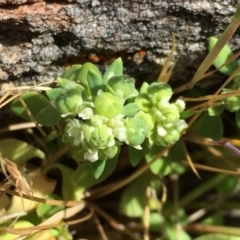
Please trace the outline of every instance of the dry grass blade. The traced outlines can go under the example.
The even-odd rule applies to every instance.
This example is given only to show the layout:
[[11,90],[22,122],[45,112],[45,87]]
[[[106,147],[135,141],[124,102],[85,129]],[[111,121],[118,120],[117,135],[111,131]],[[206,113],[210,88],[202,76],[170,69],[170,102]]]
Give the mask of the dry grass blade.
[[[20,194],[21,198],[22,199],[23,199],[22,194],[25,193],[29,195],[30,196],[32,196],[32,182],[28,175],[23,172],[17,165],[17,164],[13,162],[8,159],[3,157],[1,153],[0,154],[0,163],[1,169],[7,180],[13,185],[14,185],[18,193]],[[22,203],[23,205],[23,200]],[[23,207],[24,209],[24,204]]]
[[196,176],[200,179],[201,178],[196,168],[195,168],[190,156],[184,143],[183,145],[184,151],[188,162],[189,164],[189,165]]
[[[49,229],[55,227],[56,227],[62,224],[64,224],[60,222],[64,219],[70,218],[71,217],[83,210],[85,208],[86,204],[84,201],[82,201],[77,204],[79,205],[74,206],[58,212],[40,224],[34,227],[20,228],[16,228],[16,229],[4,227],[0,228],[0,231],[3,231],[15,234],[22,235],[29,235],[35,233],[36,231]],[[89,218],[89,214],[88,216],[87,220]]]
[[91,205],[98,214],[102,217],[108,221],[109,225],[118,231],[122,232],[130,237],[131,239],[136,240],[141,240],[141,239],[137,237],[126,227],[122,224],[118,223],[109,215],[101,209],[94,204],[91,204]]
[[238,27],[240,22],[240,2],[237,7],[237,9],[230,23],[220,37],[218,41],[212,50],[204,60],[196,72],[193,78],[187,87],[190,89],[195,85],[206,71],[212,64],[213,62],[227,42],[232,36],[234,34]]
[[174,34],[172,34],[172,48],[169,55],[168,56],[165,62],[161,72],[157,80],[157,82],[162,82],[167,83],[169,80],[173,72],[173,70],[174,66],[170,68],[169,69],[169,64],[173,56],[174,52],[176,48],[176,43]]
[[27,113],[32,122],[36,125],[37,128],[45,138],[46,134],[39,125],[32,115],[31,112],[25,102],[22,98],[23,97],[19,96],[19,100]]
[[17,192],[12,190],[0,187],[0,191],[4,191],[4,192],[15,196],[22,197],[29,200],[35,201],[39,203],[45,203],[50,205],[59,206],[63,206],[70,207],[75,206],[79,204],[79,201],[70,201],[56,200],[41,198],[33,196],[30,196],[26,194],[22,194],[22,196]]
[[52,88],[48,87],[44,87],[43,85],[48,85],[54,82],[50,81],[48,82],[41,83],[35,86],[24,86],[14,87],[10,88],[8,86],[7,89],[1,89],[0,94],[2,96],[0,99],[0,108],[1,108],[6,105],[12,101],[16,98],[20,96],[24,93],[32,90],[43,91],[50,89]]
[[34,128],[37,126],[34,123],[30,122],[26,122],[24,123],[12,124],[6,127],[2,128],[0,128],[0,133],[12,131],[15,131],[25,129]]

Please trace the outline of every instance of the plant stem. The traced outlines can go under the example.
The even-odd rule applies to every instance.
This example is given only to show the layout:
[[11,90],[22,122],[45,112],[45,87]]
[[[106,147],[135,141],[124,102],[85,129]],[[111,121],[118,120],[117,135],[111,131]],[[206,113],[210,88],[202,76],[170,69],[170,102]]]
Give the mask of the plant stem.
[[[213,187],[217,185],[225,179],[228,175],[224,174],[217,174],[207,181],[192,191],[181,199],[180,198],[179,204],[179,208],[183,208],[184,207],[200,196],[207,191]],[[168,216],[172,214],[174,211],[173,207],[169,208],[164,211],[164,216]]]

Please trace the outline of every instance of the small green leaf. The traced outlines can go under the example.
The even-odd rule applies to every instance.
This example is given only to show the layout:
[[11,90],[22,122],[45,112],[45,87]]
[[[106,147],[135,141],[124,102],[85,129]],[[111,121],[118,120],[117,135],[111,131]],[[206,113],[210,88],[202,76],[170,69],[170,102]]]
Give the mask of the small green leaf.
[[236,176],[232,175],[228,175],[224,180],[225,181],[222,181],[220,185],[219,183],[216,187],[219,193],[223,194],[224,197],[225,195],[233,193],[239,183],[239,178]]
[[74,170],[61,164],[54,164],[54,165],[44,171],[48,171],[52,169],[57,169],[61,172],[62,176],[62,193],[63,199],[67,201],[70,200],[76,200],[74,201],[80,200],[82,196],[85,189],[85,188],[80,185],[77,185],[72,181],[71,176],[73,175],[74,171]]
[[118,159],[119,158],[115,157],[112,159],[107,160],[103,172],[99,178],[97,180],[95,177],[92,170],[91,162],[87,161],[83,162],[75,171],[72,176],[71,181],[74,182],[75,185],[81,186],[85,188],[91,187],[92,186],[103,181],[104,180],[109,176],[110,176],[116,167],[118,160]]
[[194,111],[190,111],[186,110],[187,111],[183,111],[180,115],[180,119],[183,119],[184,120],[194,115],[196,113]]
[[123,109],[122,113],[125,117],[128,116],[133,116],[138,112],[140,108],[139,107],[136,103],[130,103],[126,105],[123,107]]
[[151,231],[160,232],[161,232],[161,230],[164,224],[165,220],[161,214],[157,212],[152,212],[151,214],[150,212],[149,223],[149,228]]
[[[150,166],[150,170],[151,170],[153,174],[164,176],[170,174],[171,172],[171,162],[169,158],[170,157],[166,157],[162,156],[155,160]],[[145,154],[146,162],[150,162],[162,149],[162,148],[156,145],[152,145],[154,146],[149,146],[146,150]]]
[[112,118],[122,113],[123,108],[123,104],[121,99],[117,96],[107,92],[103,92],[98,95],[97,96],[94,102],[94,105],[97,113],[102,116],[109,118]]
[[94,177],[97,179],[101,176],[104,170],[106,164],[106,160],[102,161],[103,160],[99,160],[95,162],[93,162],[91,163],[91,167]]
[[148,177],[144,174],[143,173],[140,177],[130,183],[122,195],[122,197],[120,203],[120,207],[123,213],[129,217],[140,217],[143,215],[145,204],[146,206],[146,189],[148,185]]
[[[192,238],[188,235],[189,234],[182,229],[178,229],[180,228],[170,226],[166,226],[164,229],[165,235],[166,235],[166,239],[171,240],[176,240],[178,238],[182,240],[192,240]],[[210,239],[207,240],[214,240],[210,238]]]
[[74,81],[78,82],[80,79],[80,73],[82,66],[83,65],[77,64],[76,65],[72,65],[69,69],[66,70],[62,76],[62,78],[63,78]]
[[[23,99],[31,113],[34,119],[40,124],[46,126],[50,126],[48,127],[54,126],[57,124],[61,117],[60,113],[53,107],[48,99],[40,93],[32,91],[33,92],[28,92],[21,95],[22,100]],[[20,99],[16,99],[11,103],[10,107],[13,112],[17,115],[27,120],[31,120],[30,119],[26,111],[19,100]]]
[[114,76],[118,76],[123,75],[123,65],[122,60],[123,59],[119,58],[117,59],[112,63],[104,74],[103,77],[103,84],[106,85],[107,85],[108,80],[112,77]]
[[97,94],[98,90],[103,88],[102,77],[102,75],[98,68],[98,67],[91,63],[87,62],[88,63],[83,64],[81,68],[75,72],[77,72],[77,77],[79,81],[76,82],[80,83],[84,87],[86,91],[88,96],[92,95],[93,98],[95,98]]
[[98,71],[100,70],[96,71],[92,69],[89,69],[87,76],[87,80],[89,88],[90,88],[91,94],[93,99],[95,99],[99,90],[103,88],[102,77],[102,75],[100,71]]
[[223,225],[224,223],[224,217],[222,213],[221,212],[217,212],[215,213],[212,215],[211,215],[203,220],[201,223],[203,224],[210,225]]
[[139,150],[130,146],[128,146],[129,158],[130,162],[132,165],[134,167],[139,164],[142,159],[144,155],[144,151],[143,150]]
[[[59,212],[59,211],[64,209],[64,208],[63,204],[62,206],[57,206],[51,205],[44,203],[40,203],[37,208],[36,211],[38,216],[44,219],[47,219],[52,216],[56,213]],[[61,200],[57,195],[54,195],[52,194],[48,196],[48,199]]]
[[45,154],[40,149],[36,148],[25,142],[17,139],[13,139],[9,138],[10,139],[4,139],[0,141],[0,153],[1,151],[3,157],[7,158],[12,161],[20,165],[25,163],[29,160],[33,158],[38,158],[43,159],[45,158]]
[[197,131],[199,135],[203,137],[210,138],[217,141],[218,140],[222,137],[223,133],[223,127],[222,120],[220,116],[209,116],[207,112],[204,112],[190,128],[191,130],[196,131]]
[[55,88],[53,89],[47,90],[45,91],[47,96],[48,96],[49,100],[51,101],[56,99],[62,91],[62,89],[60,88]]
[[[40,111],[39,112],[35,117],[35,120],[40,124],[44,126],[52,127],[56,125],[59,121],[61,117],[61,115],[50,105]],[[52,110],[54,109],[54,111]]]
[[[114,76],[109,79],[108,84],[108,85],[115,93],[117,95],[125,100],[130,98],[135,97],[138,95],[138,92],[135,87],[135,79],[131,78],[130,78],[127,76],[121,75],[123,76]],[[110,88],[109,90],[111,91]]]
[[225,108],[224,105],[221,105],[217,106],[208,108],[209,117],[210,116],[218,116],[223,112]]
[[[222,49],[219,54],[214,61],[213,64],[216,68],[218,68],[222,65],[230,58],[233,56],[233,53],[229,46],[225,45]],[[235,59],[227,65],[224,66],[219,69],[220,72],[226,75],[230,76],[233,72],[238,66],[237,60]],[[214,37],[211,37],[209,40],[209,52],[212,50],[216,43],[217,43],[218,39]]]

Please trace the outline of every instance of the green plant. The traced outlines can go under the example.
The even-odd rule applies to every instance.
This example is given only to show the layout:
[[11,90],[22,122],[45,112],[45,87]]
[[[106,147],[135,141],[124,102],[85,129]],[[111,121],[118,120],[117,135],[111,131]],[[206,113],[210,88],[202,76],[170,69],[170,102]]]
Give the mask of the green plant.
[[[184,101],[179,99],[172,103],[169,102],[173,93],[171,88],[167,83],[157,82],[150,84],[144,82],[138,93],[135,87],[135,79],[123,75],[123,66],[120,58],[113,62],[103,76],[96,66],[90,63],[87,63],[83,65],[73,66],[66,71],[62,77],[57,79],[58,87],[46,91],[49,100],[37,92],[29,92],[21,95],[31,113],[33,118],[40,124],[44,126],[53,126],[58,123],[64,130],[62,140],[70,144],[75,160],[80,161],[87,160],[94,162],[98,160],[103,161],[116,157],[120,150],[122,144],[126,144],[131,147],[141,150],[145,140],[151,145],[155,144],[159,146],[168,146],[178,141],[183,130],[187,128],[187,124],[184,120],[180,119],[180,115],[183,111],[185,107]],[[19,116],[29,119],[27,113],[19,100],[15,99],[11,104],[12,110]],[[51,115],[45,114],[51,110]]]
[[[107,239],[98,216],[106,220],[116,231],[124,233],[131,239],[182,240],[199,239],[204,240],[237,239],[240,234],[239,230],[232,227],[224,227],[224,218],[219,212],[211,214],[211,212],[234,192],[239,184],[238,173],[235,169],[239,168],[239,150],[232,145],[235,139],[226,140],[224,135],[223,110],[236,111],[236,122],[239,127],[239,82],[237,57],[226,44],[240,22],[240,4],[230,24],[219,39],[210,38],[208,55],[191,81],[177,89],[172,89],[168,82],[173,70],[168,65],[175,48],[174,35],[172,50],[156,82],[150,83],[144,82],[138,91],[134,79],[123,74],[123,61],[119,58],[112,63],[103,75],[94,64],[73,65],[50,87],[37,86],[13,97],[10,106],[14,113],[36,126],[42,135],[41,140],[37,131],[33,131],[32,135],[28,133],[28,137],[39,143],[34,147],[26,141],[8,138],[0,141],[1,168],[7,178],[1,187],[4,196],[1,200],[1,206],[8,215],[8,219],[4,220],[0,227],[2,239],[14,239],[17,234],[28,239],[74,239],[67,226],[93,218],[102,239]],[[175,196],[171,199],[166,201],[165,178],[174,182],[178,176],[187,175],[188,164],[199,178],[198,169],[218,172],[184,195],[176,196],[178,192],[175,182],[173,186]],[[100,198],[105,196],[108,205],[112,205],[110,194],[125,186],[117,203],[121,212],[132,222],[136,223],[138,231],[127,224],[120,224],[95,203]],[[194,85],[209,74],[204,72],[213,64],[222,73],[230,77],[214,94],[207,89],[201,89]],[[218,192],[217,204],[202,203],[200,197],[213,188]],[[197,217],[189,212],[189,207],[196,210],[203,209],[210,215]],[[14,215],[24,209],[28,214],[22,215],[13,226],[9,227]],[[200,230],[210,234],[204,234],[194,239],[189,232]],[[200,151],[189,150],[187,142],[197,143]],[[73,221],[68,220],[84,209],[85,216]],[[172,94],[184,91],[183,97],[176,99]],[[31,161],[37,158],[41,163],[35,166]],[[27,165],[27,173],[19,166],[23,164]],[[211,150],[211,146],[220,146],[225,148]],[[128,169],[129,174],[125,174],[125,165]],[[15,191],[8,188],[14,185]],[[7,194],[13,195],[12,200]],[[140,237],[135,236],[136,230]],[[191,105],[190,101],[196,103]]]

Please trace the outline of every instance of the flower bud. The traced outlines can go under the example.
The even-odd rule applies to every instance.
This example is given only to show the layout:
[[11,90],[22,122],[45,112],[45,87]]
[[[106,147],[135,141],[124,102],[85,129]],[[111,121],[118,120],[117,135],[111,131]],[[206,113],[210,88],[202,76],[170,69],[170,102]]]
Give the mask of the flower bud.
[[145,122],[145,121],[138,117],[133,117],[135,118],[130,118],[125,120],[125,125],[127,132],[127,143],[131,146],[135,147],[141,145],[144,141],[146,137],[150,134],[148,127]]
[[151,84],[150,85],[147,90],[149,97],[154,105],[156,105],[160,102],[168,102],[170,99],[173,93],[171,87],[169,85],[162,82],[155,82]]
[[234,112],[239,110],[240,108],[240,96],[232,96],[230,97],[229,97],[225,99],[224,100],[224,104],[225,108],[231,112]]
[[167,146],[172,144],[178,141],[180,137],[180,133],[175,129],[170,129],[172,130],[167,131],[164,137],[163,137],[159,135],[156,136],[156,144],[160,146]]
[[105,125],[99,127],[95,127],[93,131],[92,130],[91,135],[89,139],[88,144],[93,147],[100,149],[104,149],[104,148],[113,146],[115,143],[114,137],[112,129]]
[[104,116],[108,118],[112,118],[118,115],[122,112],[123,108],[123,103],[121,99],[118,96],[114,96],[113,94],[105,92],[101,92],[96,98],[94,102],[94,105],[96,109],[96,111],[99,115]]
[[83,98],[85,94],[84,92],[85,92],[84,88],[78,84],[68,81],[70,82],[60,93],[52,103],[53,103],[54,107],[65,116],[72,114],[73,115],[78,114],[83,108]]
[[139,111],[136,115],[136,117],[143,120],[147,126],[148,128],[149,133],[153,130],[155,122],[154,121],[151,115],[142,111]]
[[138,92],[135,87],[135,80],[132,78],[128,78],[125,76],[115,76],[111,78],[110,78],[108,82],[108,85],[114,90],[117,95],[125,100],[131,97],[134,97],[138,95]]
[[99,158],[103,160],[111,159],[116,156],[119,151],[119,146],[115,145],[111,147],[109,147],[99,151]]

